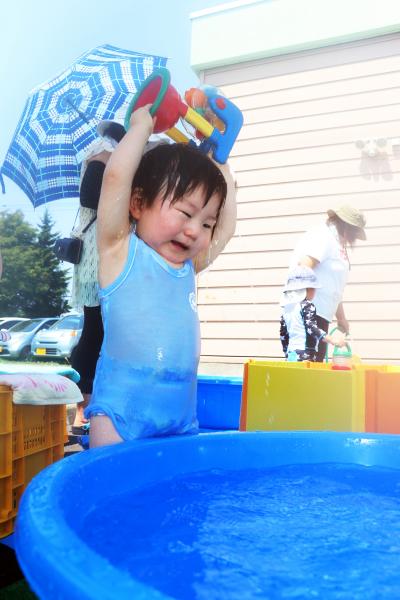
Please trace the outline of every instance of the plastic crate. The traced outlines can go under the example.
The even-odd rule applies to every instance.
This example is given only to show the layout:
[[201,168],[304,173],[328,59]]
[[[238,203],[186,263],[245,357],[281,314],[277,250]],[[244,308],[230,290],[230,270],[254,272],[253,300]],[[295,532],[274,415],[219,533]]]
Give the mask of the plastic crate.
[[197,386],[197,414],[201,430],[237,430],[239,426],[239,422],[242,390],[242,378],[238,377],[216,376],[199,375]]
[[15,405],[12,401],[13,396],[12,387],[0,385],[0,539],[12,533],[20,499],[25,488],[32,478],[43,469],[64,456],[65,416],[65,405]]

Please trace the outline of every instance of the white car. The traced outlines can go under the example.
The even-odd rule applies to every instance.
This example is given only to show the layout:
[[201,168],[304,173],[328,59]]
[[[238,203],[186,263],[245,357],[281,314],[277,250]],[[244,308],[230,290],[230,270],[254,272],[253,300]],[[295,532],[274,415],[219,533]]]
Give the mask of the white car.
[[69,359],[73,350],[79,341],[82,332],[83,324],[83,314],[70,314],[61,318],[51,327],[45,331],[41,331],[34,336],[31,345],[31,355],[37,358]]
[[58,321],[57,317],[51,318],[41,318],[22,320],[9,329],[8,332],[10,335],[10,340],[0,342],[0,357],[7,357],[25,360],[30,356],[31,350],[31,342],[35,334],[48,328]]
[[15,325],[20,322],[26,321],[30,320],[28,318],[12,317],[4,317],[0,319],[0,329],[9,329]]

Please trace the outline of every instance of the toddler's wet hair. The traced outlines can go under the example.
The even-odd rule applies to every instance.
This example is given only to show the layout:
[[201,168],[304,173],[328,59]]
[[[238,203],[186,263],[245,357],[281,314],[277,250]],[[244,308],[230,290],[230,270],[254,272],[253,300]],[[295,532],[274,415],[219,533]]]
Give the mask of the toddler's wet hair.
[[195,148],[186,144],[173,143],[175,144],[160,144],[144,155],[135,174],[132,185],[132,190],[140,190],[140,194],[142,207],[150,207],[160,192],[164,200],[170,195],[173,203],[200,187],[204,190],[205,200],[203,204],[207,204],[213,194],[220,198],[221,208],[225,200],[227,192],[227,185],[225,179],[220,170],[208,157]]

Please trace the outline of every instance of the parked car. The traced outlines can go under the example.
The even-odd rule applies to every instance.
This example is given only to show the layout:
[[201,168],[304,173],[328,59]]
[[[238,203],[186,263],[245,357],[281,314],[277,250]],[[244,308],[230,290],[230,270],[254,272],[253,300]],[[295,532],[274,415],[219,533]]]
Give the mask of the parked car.
[[19,322],[27,321],[29,320],[28,318],[10,317],[5,317],[0,319],[0,329],[9,329]]
[[25,360],[31,355],[31,342],[36,333],[48,328],[58,321],[57,317],[52,318],[40,318],[24,320],[20,321],[8,330],[11,337],[11,339],[4,342],[0,342],[0,357],[7,357]]
[[34,357],[39,358],[58,358],[69,359],[73,350],[79,341],[82,332],[83,322],[83,314],[70,314],[61,318],[51,327],[45,331],[41,331],[34,336],[31,345],[31,352]]

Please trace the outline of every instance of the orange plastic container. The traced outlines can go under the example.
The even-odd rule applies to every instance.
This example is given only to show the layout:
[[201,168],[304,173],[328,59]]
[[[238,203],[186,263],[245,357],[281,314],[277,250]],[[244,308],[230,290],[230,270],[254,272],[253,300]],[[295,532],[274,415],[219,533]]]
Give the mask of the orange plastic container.
[[400,373],[394,370],[385,372],[375,371],[366,371],[366,431],[369,432],[395,434],[400,434]]
[[13,394],[11,386],[0,385],[0,539],[12,533],[20,499],[25,488],[32,478],[43,469],[64,456],[65,417],[66,413],[64,405],[15,405],[12,401]]

